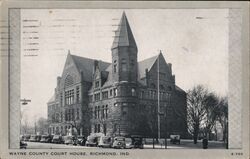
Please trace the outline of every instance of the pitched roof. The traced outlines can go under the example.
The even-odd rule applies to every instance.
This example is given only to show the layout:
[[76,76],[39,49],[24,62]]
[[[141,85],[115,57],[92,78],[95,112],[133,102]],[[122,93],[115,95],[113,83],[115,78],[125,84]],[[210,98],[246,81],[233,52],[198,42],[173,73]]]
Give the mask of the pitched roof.
[[[87,81],[92,82],[93,69],[94,63],[95,60],[93,59],[82,57],[74,55],[71,55],[72,58],[75,63],[76,66],[80,73],[82,70],[84,74],[83,75],[84,80]],[[110,63],[102,61],[99,61],[100,71],[104,71],[110,64]]]
[[139,79],[140,79],[146,76],[145,71],[146,69],[150,70],[150,69],[153,65],[157,59],[159,55],[155,56],[154,56],[139,62],[138,63],[138,71]]
[[126,16],[125,12],[123,12],[122,17],[118,26],[119,26],[116,32],[115,33],[114,41],[113,42],[112,49],[113,49],[120,46],[128,46],[133,47],[137,49],[137,46],[132,32]]
[[49,103],[56,101],[55,100],[55,95],[53,95],[48,102]]
[[185,93],[186,95],[186,92],[182,89],[176,85],[175,84],[175,89],[181,93]]

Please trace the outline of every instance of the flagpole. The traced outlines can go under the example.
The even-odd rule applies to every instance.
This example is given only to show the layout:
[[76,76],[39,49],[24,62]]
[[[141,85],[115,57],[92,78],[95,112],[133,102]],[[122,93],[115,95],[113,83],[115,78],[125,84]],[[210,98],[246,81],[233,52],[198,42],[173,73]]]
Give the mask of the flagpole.
[[160,101],[159,86],[159,57],[158,55],[157,64],[157,85],[158,99],[158,113],[157,111],[158,119],[158,142],[160,139]]

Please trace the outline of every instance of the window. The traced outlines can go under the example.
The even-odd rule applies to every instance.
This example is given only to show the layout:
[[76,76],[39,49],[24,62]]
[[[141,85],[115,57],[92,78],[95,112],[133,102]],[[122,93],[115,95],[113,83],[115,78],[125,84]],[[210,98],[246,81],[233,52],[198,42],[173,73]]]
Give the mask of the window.
[[98,106],[97,109],[97,117],[99,120],[100,116],[100,106]]
[[128,111],[128,107],[126,106],[122,106],[122,115],[126,115]]
[[94,112],[94,116],[96,120],[97,118],[97,106],[96,106]]
[[115,87],[114,92],[114,96],[117,96],[117,89]]
[[76,120],[79,120],[79,108],[77,108],[76,113]]
[[134,59],[131,59],[130,64],[132,66],[134,66]]
[[104,91],[106,92],[102,92],[102,99],[107,99],[108,97],[108,91]]
[[65,87],[66,87],[70,86],[74,84],[74,80],[72,76],[68,75],[65,79]]
[[66,105],[70,105],[74,103],[74,90],[72,89],[73,90],[66,91],[65,94],[65,99]]
[[72,121],[76,120],[75,119],[75,113],[74,109],[71,110],[72,116],[71,122]]
[[136,93],[135,88],[132,88],[131,91],[132,96],[136,96]]
[[123,58],[121,64],[122,72],[126,72],[127,70],[126,60],[124,59]]
[[98,93],[94,95],[95,101],[99,101],[100,99],[100,93]]
[[100,131],[100,124],[96,125],[98,126],[97,129],[97,133],[101,132]]
[[60,93],[60,99],[61,107],[63,104],[63,95],[64,94]]
[[117,67],[116,60],[114,60],[114,73],[118,72],[117,71]]
[[101,109],[101,118],[105,118],[105,114],[103,113],[105,113],[104,106],[104,104]]
[[110,91],[110,96],[112,96],[112,88]]
[[105,117],[107,120],[108,116],[108,105],[106,105],[105,110]]
[[106,124],[103,124],[103,131],[104,135],[106,135],[107,129],[107,128]]
[[95,88],[98,88],[99,86],[99,81],[96,81],[95,84]]
[[141,99],[145,98],[144,97],[144,91],[141,91]]
[[68,121],[71,121],[71,109],[69,109],[68,112]]
[[95,123],[94,132],[97,133],[97,125]]
[[77,86],[76,89],[76,100],[78,104],[80,100],[80,93],[79,86]]

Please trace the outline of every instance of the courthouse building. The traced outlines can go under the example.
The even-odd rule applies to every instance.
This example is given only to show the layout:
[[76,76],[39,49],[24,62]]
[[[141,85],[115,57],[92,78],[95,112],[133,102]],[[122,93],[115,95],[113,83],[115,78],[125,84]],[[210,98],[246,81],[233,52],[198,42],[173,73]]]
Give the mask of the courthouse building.
[[111,49],[112,62],[107,62],[74,55],[68,53],[62,75],[57,78],[57,85],[54,92],[54,96],[48,101],[48,120],[50,124],[49,129],[49,133],[67,135],[65,134],[76,133],[79,135],[88,135],[92,133],[101,133],[114,136],[119,135],[126,136],[138,134],[150,137],[157,136],[158,126],[158,104],[159,102],[160,126],[161,138],[171,134],[178,134],[185,136],[187,132],[186,113],[186,93],[176,85],[171,63],[167,63],[160,51],[158,55],[138,62],[137,58],[138,52],[136,42],[126,16],[124,12],[118,26]]

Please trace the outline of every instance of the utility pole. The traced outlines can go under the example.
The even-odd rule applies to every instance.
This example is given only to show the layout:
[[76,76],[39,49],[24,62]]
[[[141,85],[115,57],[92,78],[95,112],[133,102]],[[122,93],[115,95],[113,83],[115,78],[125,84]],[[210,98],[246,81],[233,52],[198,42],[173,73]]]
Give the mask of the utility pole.
[[[158,100],[158,109],[157,113],[158,121],[158,141],[160,141],[160,136],[161,138],[160,134],[161,136],[160,129],[160,99],[159,86],[160,86],[159,79],[159,56],[158,54],[157,65],[157,82],[158,80],[157,85]],[[161,54],[161,51],[160,52]]]

